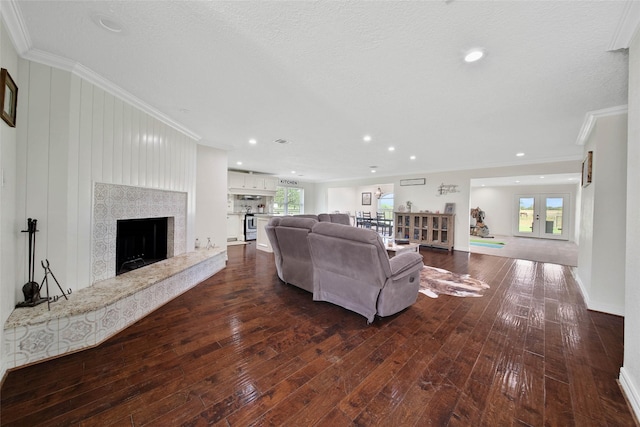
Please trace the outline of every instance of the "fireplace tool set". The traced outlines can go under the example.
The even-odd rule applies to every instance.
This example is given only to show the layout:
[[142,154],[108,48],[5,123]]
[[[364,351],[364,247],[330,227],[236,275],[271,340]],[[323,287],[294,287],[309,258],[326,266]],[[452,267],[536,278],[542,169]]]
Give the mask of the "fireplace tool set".
[[[51,275],[61,292],[63,297],[68,300],[68,296],[73,292],[70,288],[65,292],[53,273],[50,268],[50,264],[48,259],[40,262],[45,272],[44,278],[40,284],[34,281],[35,257],[35,238],[37,230],[37,219],[27,218],[27,230],[21,231],[28,233],[28,282],[22,288],[25,299],[25,301],[18,303],[15,307],[33,307],[42,303],[47,302],[50,311],[50,303],[58,300],[60,296],[49,297],[49,285],[48,276]],[[43,298],[41,293],[43,285],[46,285],[46,298]]]

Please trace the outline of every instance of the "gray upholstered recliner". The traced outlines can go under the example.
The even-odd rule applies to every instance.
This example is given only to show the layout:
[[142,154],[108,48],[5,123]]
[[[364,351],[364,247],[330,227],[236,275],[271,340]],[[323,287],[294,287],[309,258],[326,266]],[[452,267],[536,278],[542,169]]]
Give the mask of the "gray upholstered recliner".
[[313,293],[313,266],[311,260],[307,236],[311,231],[313,226],[319,222],[314,219],[299,217],[273,217],[264,228],[274,253],[277,272],[280,279],[286,283],[294,285]]
[[410,306],[416,301],[419,289],[420,273],[423,266],[422,257],[419,253],[413,252],[403,253],[389,259],[381,237],[375,231],[326,222],[319,222],[313,226],[312,232],[308,237],[313,267],[313,299],[317,301],[325,301],[333,303],[365,316],[370,324],[374,319],[375,315],[388,316],[396,313]]
[[318,215],[319,222],[328,222],[341,224],[346,225],[352,225],[351,220],[349,214],[343,213],[335,213],[333,214],[323,213]]

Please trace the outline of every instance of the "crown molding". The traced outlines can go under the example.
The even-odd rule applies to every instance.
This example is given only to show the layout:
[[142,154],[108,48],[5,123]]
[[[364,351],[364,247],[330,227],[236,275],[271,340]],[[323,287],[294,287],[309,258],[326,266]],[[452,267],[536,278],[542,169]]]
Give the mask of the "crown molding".
[[625,49],[629,47],[640,26],[640,2],[634,1],[626,1],[625,8],[612,39],[607,49],[609,51],[615,51],[621,49]]
[[585,145],[593,130],[598,119],[605,117],[624,114],[628,113],[628,105],[622,105],[605,109],[587,112],[576,141],[576,145]]
[[0,11],[10,37],[19,56],[27,60],[67,71],[119,98],[196,141],[200,141],[202,137],[197,134],[119,86],[90,69],[79,63],[32,47],[32,43],[20,11],[15,0],[3,1]]
[[19,55],[22,56],[31,48],[32,43],[22,16],[21,11],[14,0],[10,0],[8,1],[2,1],[1,14],[14,47]]

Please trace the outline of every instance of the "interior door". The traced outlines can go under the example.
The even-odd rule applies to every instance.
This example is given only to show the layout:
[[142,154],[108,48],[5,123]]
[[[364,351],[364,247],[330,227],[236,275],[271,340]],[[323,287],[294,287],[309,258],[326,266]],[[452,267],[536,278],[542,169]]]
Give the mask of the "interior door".
[[530,194],[516,196],[516,202],[517,204],[514,235],[518,236],[529,237],[568,240],[569,223],[569,206],[568,204],[570,199],[568,194]]

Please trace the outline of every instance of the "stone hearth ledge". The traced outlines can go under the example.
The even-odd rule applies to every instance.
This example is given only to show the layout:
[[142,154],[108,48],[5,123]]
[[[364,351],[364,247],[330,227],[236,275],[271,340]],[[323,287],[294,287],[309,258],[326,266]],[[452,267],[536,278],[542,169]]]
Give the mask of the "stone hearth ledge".
[[[89,287],[74,291],[66,301],[63,297],[51,304],[49,312],[46,302],[35,307],[15,309],[4,324],[5,341],[2,348],[7,358],[8,369],[44,360],[97,345],[199,283],[223,269],[226,265],[227,255],[226,248],[211,248],[182,254],[116,277],[98,282]],[[56,295],[60,293],[54,280],[49,280],[50,295]]]

